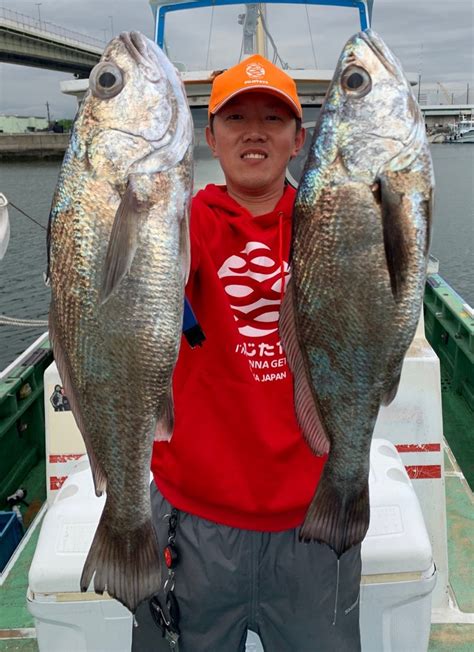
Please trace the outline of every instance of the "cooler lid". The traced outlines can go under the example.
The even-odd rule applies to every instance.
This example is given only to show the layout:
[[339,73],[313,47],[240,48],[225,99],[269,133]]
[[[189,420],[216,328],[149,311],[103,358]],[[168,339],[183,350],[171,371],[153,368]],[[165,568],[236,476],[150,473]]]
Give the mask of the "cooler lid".
[[[396,448],[388,440],[374,439],[371,448],[369,483],[371,512],[370,528],[362,545],[362,576],[382,576],[413,573],[424,574],[432,568],[432,549],[418,499]],[[81,459],[67,479],[44,518],[35,554],[29,571],[29,588],[35,593],[76,593],[80,591],[80,578],[86,557],[105,503],[105,496],[96,498],[88,458]]]
[[417,496],[398,452],[392,443],[383,439],[373,439],[371,447],[369,482],[370,504],[370,523],[368,532],[362,544],[362,575],[421,574],[431,572],[433,562],[431,544]]
[[[80,593],[80,579],[85,561],[91,545],[105,502],[106,496],[96,497],[88,458],[85,456],[77,463],[59,491],[52,505],[45,514],[38,542],[29,573],[29,590],[35,594]],[[91,587],[88,591],[98,598]]]

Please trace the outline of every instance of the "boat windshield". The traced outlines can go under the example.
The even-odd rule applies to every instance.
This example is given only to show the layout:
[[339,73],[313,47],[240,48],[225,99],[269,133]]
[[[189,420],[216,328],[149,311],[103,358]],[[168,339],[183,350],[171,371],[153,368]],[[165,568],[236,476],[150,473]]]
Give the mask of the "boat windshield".
[[[207,107],[192,107],[192,112],[194,123],[194,193],[210,183],[225,184],[223,173],[218,161],[214,159],[207,144],[205,136],[205,128],[208,123],[207,112]],[[316,119],[319,112],[319,107],[303,105],[303,123],[306,130],[306,140],[303,148],[297,157],[290,162],[287,173],[287,179],[295,188],[298,184],[309,149]]]
[[[183,71],[214,70],[230,67],[256,50],[283,68],[296,69],[306,68],[330,70],[334,69],[340,52],[341,43],[352,34],[360,30],[360,17],[357,7],[328,6],[297,4],[261,4],[250,5],[239,4],[167,11],[165,18],[164,36],[164,48],[169,58]],[[334,25],[337,25],[341,38],[334,38]]]

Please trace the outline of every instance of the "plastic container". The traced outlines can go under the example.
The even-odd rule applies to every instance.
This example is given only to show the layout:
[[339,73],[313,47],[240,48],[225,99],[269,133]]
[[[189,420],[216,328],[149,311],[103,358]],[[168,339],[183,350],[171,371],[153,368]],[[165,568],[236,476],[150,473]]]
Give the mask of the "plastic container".
[[16,548],[23,535],[23,529],[15,512],[0,512],[0,572],[2,572]]
[[371,513],[369,530],[362,544],[362,572],[360,602],[360,618],[362,651],[367,652],[425,652],[428,648],[431,620],[432,593],[436,584],[437,574],[433,560],[431,543],[417,496],[402,460],[394,445],[384,439],[374,439],[372,443],[369,482]]
[[[370,485],[371,519],[370,528],[362,546],[362,575],[360,605],[362,652],[422,652],[427,649],[430,629],[431,595],[436,581],[431,546],[417,497],[396,448],[387,440],[373,440],[371,451]],[[79,580],[84,562],[105,501],[104,497],[96,498],[88,462],[87,458],[76,464],[45,517],[29,575],[28,607],[35,619],[40,652],[130,652],[132,629],[132,615],[118,602],[106,597],[102,599],[93,592],[80,593]],[[258,636],[250,631],[247,644],[247,652],[263,652]]]
[[416,335],[405,357],[398,392],[393,402],[388,406],[381,406],[373,437],[386,439],[392,442],[399,453],[411,480],[419,502],[430,539],[437,570],[437,582],[432,598],[434,608],[448,608],[448,568],[446,502],[444,476],[444,454],[440,370],[438,358],[424,337],[423,319],[422,317]]
[[46,447],[46,478],[47,500],[48,506],[51,506],[58,492],[77,462],[86,452],[84,441],[73,416],[63,391],[62,381],[59,375],[55,361],[44,372],[45,439]]
[[34,557],[29,571],[29,586],[27,594],[27,606],[35,620],[37,639],[40,652],[130,652],[132,637],[132,614],[121,604],[106,594],[100,596],[91,591],[83,594],[80,590],[80,578],[84,562],[91,544],[105,501],[105,495],[99,498],[95,496],[89,463],[87,457],[76,463],[71,474],[57,494],[54,502],[45,515]]

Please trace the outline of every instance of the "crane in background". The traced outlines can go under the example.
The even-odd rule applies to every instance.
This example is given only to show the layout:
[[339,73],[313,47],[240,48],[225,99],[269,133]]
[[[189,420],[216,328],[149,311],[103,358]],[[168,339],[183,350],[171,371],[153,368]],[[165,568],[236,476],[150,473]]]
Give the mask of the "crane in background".
[[449,92],[445,86],[445,85],[438,81],[437,80],[437,84],[443,93],[444,96],[447,104],[452,104],[452,97],[449,93]]

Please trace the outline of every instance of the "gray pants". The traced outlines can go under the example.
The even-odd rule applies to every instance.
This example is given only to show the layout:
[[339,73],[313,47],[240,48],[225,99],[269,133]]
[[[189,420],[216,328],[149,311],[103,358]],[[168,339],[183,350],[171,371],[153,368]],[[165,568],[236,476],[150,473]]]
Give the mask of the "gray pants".
[[[237,529],[219,525],[180,511],[176,537],[180,558],[176,571],[175,593],[181,613],[180,626],[179,652],[244,652],[247,629],[255,631],[261,638],[265,652],[356,652],[360,650],[359,618],[359,592],[361,567],[360,546],[350,549],[339,559],[326,545],[301,543],[298,539],[298,529],[272,533]],[[137,626],[133,630],[133,652],[169,652],[170,648],[151,616],[148,603],[142,603],[136,613]],[[166,545],[168,529],[167,516],[171,508],[152,482],[151,497],[154,522],[161,550]],[[163,579],[167,578],[167,569],[163,562]]]

